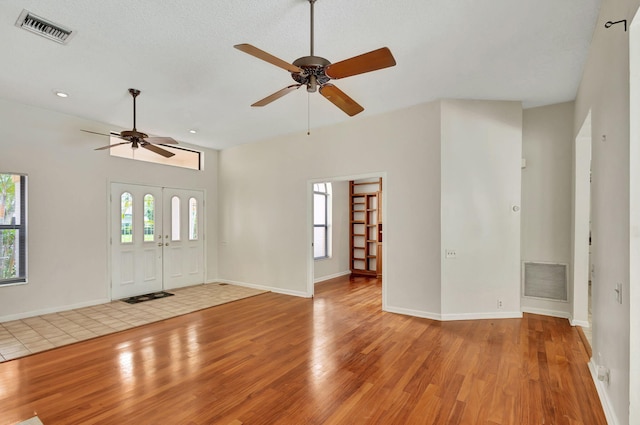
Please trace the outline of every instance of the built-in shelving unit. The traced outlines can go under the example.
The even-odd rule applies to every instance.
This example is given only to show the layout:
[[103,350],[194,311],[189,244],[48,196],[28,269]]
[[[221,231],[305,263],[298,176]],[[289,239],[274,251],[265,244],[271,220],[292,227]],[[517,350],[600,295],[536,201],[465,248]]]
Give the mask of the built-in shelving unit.
[[350,265],[351,273],[355,275],[377,276],[381,277],[382,271],[382,178],[373,180],[369,179],[365,180],[350,181]]

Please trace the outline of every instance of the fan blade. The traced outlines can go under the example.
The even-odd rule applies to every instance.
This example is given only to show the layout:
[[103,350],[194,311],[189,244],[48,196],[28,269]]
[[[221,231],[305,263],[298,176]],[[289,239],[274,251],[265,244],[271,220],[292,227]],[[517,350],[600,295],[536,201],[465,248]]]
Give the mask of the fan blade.
[[100,133],[86,130],[81,129],[81,131],[93,134],[110,137],[115,137],[120,139],[125,140],[128,142],[130,142],[130,140],[124,137],[120,136],[120,134],[113,132],[112,132],[109,134]]
[[324,84],[319,90],[321,94],[349,116],[353,116],[363,111],[365,109],[337,87],[331,84]]
[[333,79],[338,79],[373,71],[389,67],[396,65],[395,60],[387,46],[379,49],[338,62],[327,66],[325,70],[326,75]]
[[274,56],[268,53],[249,44],[244,43],[233,46],[237,49],[253,56],[257,58],[294,73],[303,73],[302,69],[296,66]]
[[111,148],[117,146],[126,144],[130,144],[132,142],[126,141],[125,142],[115,143],[117,144],[112,144],[97,148],[94,150],[102,150]]
[[112,134],[108,134],[100,133],[92,131],[81,129],[81,131],[93,134],[105,136],[110,137],[111,135]]
[[178,144],[178,142],[174,139],[170,137],[148,137],[143,140],[149,143],[158,144]]
[[294,84],[278,91],[251,105],[253,107],[259,107],[264,106],[282,97],[288,93],[302,86],[302,84]]
[[148,143],[142,143],[141,145],[142,147],[167,158],[174,156],[175,154],[166,150],[161,148],[158,146]]

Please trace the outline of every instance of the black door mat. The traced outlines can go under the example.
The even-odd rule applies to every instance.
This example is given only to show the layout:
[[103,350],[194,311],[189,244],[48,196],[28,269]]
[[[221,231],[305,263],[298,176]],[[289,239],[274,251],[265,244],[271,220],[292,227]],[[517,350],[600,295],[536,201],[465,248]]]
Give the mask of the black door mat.
[[163,291],[147,294],[126,298],[121,300],[130,304],[134,304],[147,301],[173,296],[174,294]]

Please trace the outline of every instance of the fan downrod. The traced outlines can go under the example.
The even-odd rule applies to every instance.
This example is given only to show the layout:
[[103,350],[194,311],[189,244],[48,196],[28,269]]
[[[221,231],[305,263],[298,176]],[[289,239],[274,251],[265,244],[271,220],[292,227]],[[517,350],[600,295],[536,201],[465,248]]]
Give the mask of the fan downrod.
[[[129,88],[129,92],[133,98],[133,129],[130,131],[122,131],[120,135],[123,138],[133,138],[137,137],[140,138],[144,138],[148,137],[146,134],[138,132],[136,126],[136,98],[141,92],[139,89]],[[134,149],[138,147],[136,146]]]
[[314,55],[314,5],[317,0],[308,0],[310,7],[310,55],[296,59],[292,64],[302,69],[304,73],[291,73],[292,78],[297,82],[306,86],[309,93],[316,92],[318,85],[322,86],[331,79],[325,73],[325,67],[331,64],[327,59]]

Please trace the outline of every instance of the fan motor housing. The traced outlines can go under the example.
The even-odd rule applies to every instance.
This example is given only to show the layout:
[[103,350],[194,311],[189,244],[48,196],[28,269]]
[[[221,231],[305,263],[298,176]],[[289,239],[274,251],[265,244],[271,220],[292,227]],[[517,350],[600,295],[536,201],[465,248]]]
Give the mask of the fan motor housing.
[[120,132],[120,137],[124,139],[132,139],[130,138],[144,139],[148,137],[148,135],[144,133],[134,130],[126,130]]
[[316,75],[316,80],[319,85],[323,85],[331,79],[325,73],[325,68],[332,63],[324,58],[316,56],[306,56],[296,59],[292,64],[304,70],[304,74],[295,73],[291,73],[293,79],[300,84],[308,84],[311,75]]

